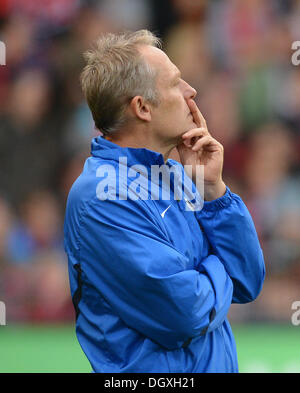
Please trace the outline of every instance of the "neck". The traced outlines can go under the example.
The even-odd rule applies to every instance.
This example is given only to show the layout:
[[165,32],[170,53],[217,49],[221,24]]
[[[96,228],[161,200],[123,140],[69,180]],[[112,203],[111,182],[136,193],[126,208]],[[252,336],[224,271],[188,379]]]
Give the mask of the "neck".
[[132,129],[130,132],[122,130],[114,133],[104,138],[122,147],[137,148],[145,148],[162,154],[165,162],[168,160],[171,150],[176,146],[173,141],[173,143],[168,143],[160,139],[155,141],[155,138],[147,138],[147,133],[140,132],[132,132]]

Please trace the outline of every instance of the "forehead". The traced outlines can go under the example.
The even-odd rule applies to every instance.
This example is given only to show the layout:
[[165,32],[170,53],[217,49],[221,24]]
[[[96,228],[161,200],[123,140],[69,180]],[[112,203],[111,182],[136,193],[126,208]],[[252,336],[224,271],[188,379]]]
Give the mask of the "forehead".
[[158,71],[158,77],[167,80],[172,78],[179,73],[178,69],[171,61],[164,51],[158,48],[146,45],[148,46],[142,46],[138,49],[148,63],[152,68]]

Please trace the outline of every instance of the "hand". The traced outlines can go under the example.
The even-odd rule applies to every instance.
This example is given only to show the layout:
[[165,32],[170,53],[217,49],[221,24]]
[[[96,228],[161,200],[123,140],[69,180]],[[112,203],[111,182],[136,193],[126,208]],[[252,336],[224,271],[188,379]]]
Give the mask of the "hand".
[[204,200],[212,200],[220,197],[226,193],[226,186],[222,179],[222,175],[224,150],[222,145],[209,134],[207,127],[206,122],[194,100],[188,100],[188,105],[193,116],[194,122],[197,127],[186,132],[182,137],[182,143],[177,146],[182,165],[190,165],[192,170],[188,174],[196,184],[196,180],[197,173],[196,169],[198,165],[204,165]]

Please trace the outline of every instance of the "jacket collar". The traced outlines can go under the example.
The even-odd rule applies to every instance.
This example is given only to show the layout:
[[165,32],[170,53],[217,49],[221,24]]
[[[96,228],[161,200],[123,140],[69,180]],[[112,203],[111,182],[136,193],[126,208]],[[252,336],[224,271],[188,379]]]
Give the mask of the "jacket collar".
[[162,154],[145,148],[136,148],[122,147],[118,145],[107,140],[101,136],[93,138],[91,145],[91,152],[92,156],[104,159],[117,161],[118,163],[120,157],[126,157],[129,165],[141,164],[146,167],[150,167],[152,165],[161,165],[165,164],[164,159]]
[[[127,160],[126,165],[130,166],[139,164],[144,166],[148,170],[153,165],[158,165],[160,166],[165,164],[163,156],[161,153],[155,152],[145,148],[134,148],[122,147],[107,140],[100,136],[93,138],[91,146],[91,153],[93,157],[95,157],[106,160],[112,160],[119,163],[120,157],[126,157]],[[186,200],[193,201],[192,204],[196,203],[197,206],[201,208],[203,201],[195,186],[186,174],[183,179],[185,183],[184,196],[180,202],[180,208],[183,210],[191,210],[191,207],[186,208]],[[182,165],[177,162],[169,159],[166,164],[170,167],[175,165],[177,170],[176,176],[180,176],[181,180],[184,172]],[[170,185],[173,189],[174,185],[173,177],[171,177],[171,183]],[[182,185],[179,181],[179,189],[181,189]],[[181,195],[178,190],[177,195]],[[159,182],[163,181],[159,178]],[[152,172],[150,171],[147,175]],[[151,180],[153,183],[153,178]]]

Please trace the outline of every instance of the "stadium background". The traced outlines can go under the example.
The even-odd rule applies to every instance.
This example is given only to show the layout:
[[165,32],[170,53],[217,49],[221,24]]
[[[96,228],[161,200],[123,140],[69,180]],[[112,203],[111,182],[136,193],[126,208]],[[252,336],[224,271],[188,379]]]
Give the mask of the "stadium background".
[[233,191],[241,195],[251,212],[264,250],[267,274],[263,292],[253,304],[231,306],[230,318],[235,334],[241,371],[282,372],[300,372],[300,327],[292,324],[292,303],[300,300],[300,148],[300,68],[291,64],[291,43],[300,39],[300,0],[103,0],[95,1],[63,0],[0,0],[0,40],[6,44],[6,66],[0,66],[0,300],[6,304],[6,326],[0,326],[0,372],[89,372],[90,368],[76,340],[74,332],[74,315],[69,293],[66,259],[63,249],[62,227],[65,203],[69,188],[80,172],[85,159],[89,154],[90,140],[97,133],[79,87],[79,74],[83,64],[82,53],[101,32],[149,28],[163,38],[165,51],[182,72],[183,78],[198,90],[197,102],[206,119],[211,132],[225,147],[224,178]]

